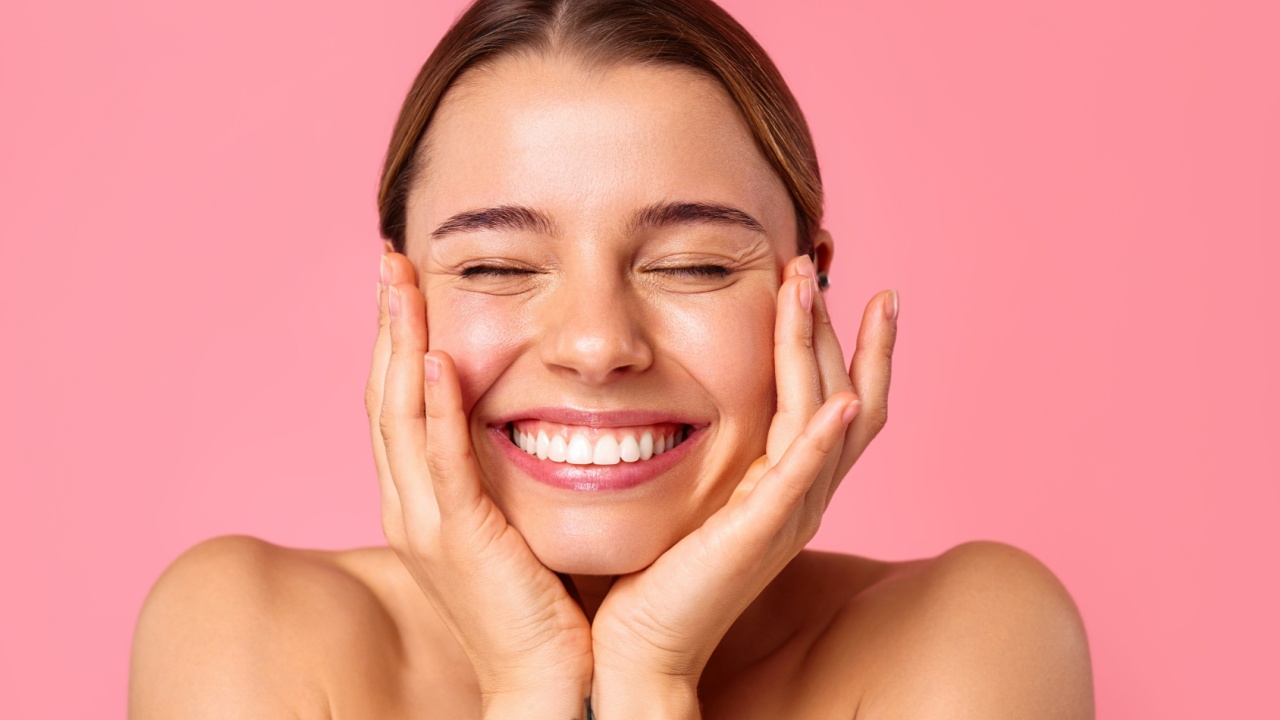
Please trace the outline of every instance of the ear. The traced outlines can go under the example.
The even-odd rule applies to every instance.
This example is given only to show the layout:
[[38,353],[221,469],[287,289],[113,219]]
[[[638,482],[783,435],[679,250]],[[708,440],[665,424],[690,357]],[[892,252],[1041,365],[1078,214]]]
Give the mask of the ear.
[[817,272],[826,274],[829,276],[834,255],[834,242],[830,233],[826,229],[821,229],[815,234],[814,245],[814,262]]

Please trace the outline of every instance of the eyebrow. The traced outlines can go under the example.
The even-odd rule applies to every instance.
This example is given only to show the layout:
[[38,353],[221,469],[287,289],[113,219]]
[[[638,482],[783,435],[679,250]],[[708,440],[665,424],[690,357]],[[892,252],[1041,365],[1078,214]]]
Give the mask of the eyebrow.
[[754,232],[765,233],[764,229],[760,222],[742,210],[724,204],[700,202],[669,202],[653,204],[641,210],[633,217],[630,227],[631,232],[637,232],[647,229],[684,224],[720,224],[741,226]]
[[465,211],[454,215],[449,218],[432,232],[430,237],[436,239],[458,233],[494,229],[522,230],[537,232],[543,234],[554,234],[555,225],[546,214],[530,208],[519,206],[504,205],[496,207]]
[[[728,205],[706,202],[659,202],[641,209],[632,218],[628,228],[632,233],[655,228],[691,224],[718,224],[742,227],[753,232],[765,233],[762,224],[746,212]],[[528,231],[548,235],[555,234],[556,225],[546,213],[524,206],[505,205],[495,207],[466,211],[453,215],[433,231],[429,237],[436,239],[457,233],[497,229]]]

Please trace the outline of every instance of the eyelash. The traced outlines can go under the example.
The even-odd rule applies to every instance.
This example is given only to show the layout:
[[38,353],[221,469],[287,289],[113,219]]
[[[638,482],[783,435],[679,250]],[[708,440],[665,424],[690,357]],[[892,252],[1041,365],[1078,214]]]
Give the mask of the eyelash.
[[716,265],[697,265],[695,266],[687,266],[668,268],[662,268],[657,271],[661,272],[665,272],[678,275],[683,275],[693,277],[716,278],[722,278],[726,277],[730,274],[730,270],[724,266]]
[[465,268],[461,273],[461,277],[466,278],[482,275],[497,276],[509,276],[531,274],[532,271],[520,268],[500,266],[478,265]]
[[[718,265],[698,265],[667,268],[660,268],[654,271],[692,277],[715,278],[724,278],[730,274],[730,270],[726,267]],[[463,269],[460,276],[466,278],[484,275],[499,277],[532,274],[533,271],[524,269],[499,266],[478,265]]]

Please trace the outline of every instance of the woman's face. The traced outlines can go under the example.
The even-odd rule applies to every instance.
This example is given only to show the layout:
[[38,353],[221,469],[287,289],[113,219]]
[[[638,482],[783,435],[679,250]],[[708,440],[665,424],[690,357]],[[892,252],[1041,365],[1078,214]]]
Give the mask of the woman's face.
[[758,149],[740,111],[716,80],[686,69],[628,65],[590,72],[569,58],[510,57],[471,72],[450,89],[428,129],[425,169],[409,202],[406,252],[417,268],[426,301],[430,348],[448,351],[457,363],[476,453],[488,491],[540,560],[556,572],[618,575],[644,568],[723,505],[752,461],[762,454],[775,403],[772,338],[781,266],[796,253],[795,215],[787,190]]

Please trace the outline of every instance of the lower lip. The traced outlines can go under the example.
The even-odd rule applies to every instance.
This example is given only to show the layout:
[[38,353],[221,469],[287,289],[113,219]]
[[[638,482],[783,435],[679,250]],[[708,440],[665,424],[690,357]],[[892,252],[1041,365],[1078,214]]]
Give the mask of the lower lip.
[[674,448],[652,458],[629,463],[623,462],[613,465],[577,465],[541,459],[518,448],[510,439],[508,427],[504,426],[491,428],[492,435],[504,454],[521,470],[536,480],[552,487],[580,491],[601,491],[629,489],[651,481],[671,468],[688,454],[694,444],[701,440],[705,427],[689,432],[685,440]]

